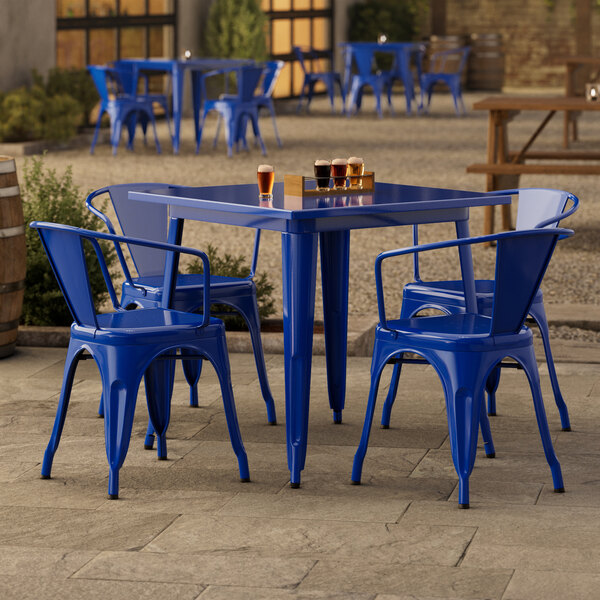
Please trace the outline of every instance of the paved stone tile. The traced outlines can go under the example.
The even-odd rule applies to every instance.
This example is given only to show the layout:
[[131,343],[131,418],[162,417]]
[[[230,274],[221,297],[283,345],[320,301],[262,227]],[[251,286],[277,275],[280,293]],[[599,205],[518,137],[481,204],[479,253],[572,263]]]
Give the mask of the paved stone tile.
[[[538,501],[543,485],[539,483],[530,483],[514,481],[508,482],[504,480],[498,481],[480,477],[476,479],[472,477],[472,484],[470,487],[470,504],[485,504],[490,502],[494,502],[504,504],[527,504],[534,505]],[[449,501],[458,503],[458,484],[450,496]]]
[[405,511],[408,506],[409,501],[390,498],[384,500],[355,498],[342,496],[309,496],[305,494],[294,494],[273,496],[256,494],[238,493],[218,511],[218,515],[241,517],[268,518],[310,519],[351,522],[355,521],[366,522],[395,523]]
[[595,474],[592,474],[589,480],[581,483],[574,483],[568,482],[566,486],[566,494],[555,494],[552,485],[544,485],[540,496],[537,503],[541,505],[556,506],[572,506],[593,507],[600,508],[600,481]]
[[549,539],[548,545],[540,546],[525,545],[519,546],[502,544],[501,540],[494,543],[489,542],[484,531],[480,530],[476,535],[469,547],[460,566],[484,568],[492,564],[497,568],[513,569],[517,570],[557,572],[564,571],[571,573],[575,578],[577,573],[589,573],[598,574],[598,565],[600,565],[600,549],[588,546],[584,548],[554,546]]
[[89,483],[86,475],[82,474],[81,480],[75,485],[67,485],[60,478],[45,480],[39,478],[39,464],[35,470],[36,477],[29,480],[20,479],[0,486],[0,506],[54,508],[93,509],[97,508],[106,502],[107,481],[101,481],[96,491]]
[[569,598],[580,600],[597,600],[600,587],[600,577],[598,573],[593,574],[574,572],[554,572],[519,569],[514,574],[503,596],[503,600],[562,600]]
[[10,460],[6,461],[4,460],[0,460],[0,482],[4,483],[5,482],[13,481],[23,474],[35,468],[40,463],[36,462],[17,462]]
[[367,593],[362,594],[346,593],[338,594],[330,592],[324,592],[312,590],[300,590],[276,589],[272,588],[268,589],[227,586],[221,586],[209,585],[197,600],[246,600],[250,599],[255,600],[374,600],[373,594]]
[[164,513],[155,513],[151,515],[144,513],[123,513],[86,510],[15,507],[1,507],[0,512],[0,521],[4,524],[0,530],[0,545],[28,546],[57,548],[102,550],[107,549],[134,549],[145,545],[174,520],[176,515]]
[[407,565],[370,565],[367,571],[362,561],[331,562],[324,559],[317,564],[299,586],[300,590],[310,589],[354,592],[370,592],[406,595],[414,594],[424,596],[438,596],[467,599],[481,598],[500,599],[511,576],[512,570],[492,569],[458,568],[415,564]]
[[156,581],[172,583],[198,583],[202,585],[238,585],[242,580],[247,587],[290,587],[298,585],[314,565],[315,561],[308,559],[287,559],[249,555],[225,554],[221,555],[207,554],[190,555],[141,552],[102,552],[73,576],[82,579],[103,579],[152,582]]
[[34,567],[35,578],[48,578],[65,579],[69,577],[97,555],[97,551],[70,550],[62,548],[41,548],[17,546],[0,546],[0,581],[6,577],[22,576],[27,577],[32,577],[32,564]]
[[[10,378],[20,378],[31,377],[42,372],[50,366],[57,366],[62,368],[66,354],[66,349],[62,348],[39,348],[18,346],[13,355],[2,359],[0,370],[0,377],[8,379],[8,375],[10,372]],[[62,378],[62,371],[59,377]]]
[[179,600],[195,600],[204,588],[200,585],[188,584],[175,584],[116,581],[92,581],[72,579],[62,580],[35,577],[30,576],[8,577],[0,578],[0,596],[4,600],[52,600],[103,600],[109,598],[171,598]]

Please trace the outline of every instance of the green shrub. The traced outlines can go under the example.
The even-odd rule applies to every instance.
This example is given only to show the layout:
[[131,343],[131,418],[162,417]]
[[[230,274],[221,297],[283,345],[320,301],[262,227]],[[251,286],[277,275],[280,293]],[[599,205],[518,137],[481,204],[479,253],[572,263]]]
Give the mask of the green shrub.
[[81,119],[81,106],[76,100],[65,94],[53,96],[48,96],[45,90],[42,86],[35,84],[31,88],[23,87],[11,91],[5,94],[0,103],[0,140],[9,142],[42,139],[61,141],[67,140],[75,135]]
[[205,55],[226,58],[250,58],[258,61],[267,59],[266,38],[267,19],[256,0],[215,0],[210,7],[206,30],[204,50]]
[[[78,187],[73,184],[72,167],[68,166],[62,176],[57,175],[56,170],[44,168],[43,157],[36,157],[26,161],[23,171],[23,184],[21,188],[24,216],[26,225],[35,220],[62,223],[97,231],[100,221],[86,209],[83,196]],[[27,260],[26,285],[21,323],[25,325],[70,325],[73,320],[60,290],[40,241],[37,231],[26,226]],[[91,244],[86,244],[85,250],[88,263],[93,296],[97,306],[108,298],[100,267]],[[115,261],[116,257],[113,246],[102,244],[109,269]]]
[[[209,259],[211,275],[217,275],[240,278],[246,278],[250,270],[243,255],[233,256],[229,254],[219,255],[217,248],[209,244],[205,250]],[[273,297],[272,299],[273,286],[268,280],[266,273],[258,273],[253,280],[256,286],[259,315],[262,320],[275,313]],[[211,308],[211,314],[221,316],[229,329],[246,329],[245,321],[229,306],[214,304]],[[194,259],[188,267],[188,273],[203,273],[202,262],[198,259]]]

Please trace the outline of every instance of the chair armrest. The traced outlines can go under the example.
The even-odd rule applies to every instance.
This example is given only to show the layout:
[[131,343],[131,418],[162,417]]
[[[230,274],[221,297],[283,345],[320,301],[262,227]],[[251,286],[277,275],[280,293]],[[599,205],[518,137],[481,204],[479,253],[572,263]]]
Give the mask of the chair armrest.
[[[504,232],[489,235],[445,241],[413,246],[384,252],[377,256],[375,262],[375,280],[380,324],[387,329],[387,320],[385,310],[385,304],[382,283],[382,261],[392,257],[429,251],[438,249],[471,245],[498,241],[506,238],[522,236],[526,233],[532,235],[548,235],[548,230],[536,228],[531,230],[520,230]],[[573,235],[573,230],[558,228],[553,231],[559,234],[561,238]]]

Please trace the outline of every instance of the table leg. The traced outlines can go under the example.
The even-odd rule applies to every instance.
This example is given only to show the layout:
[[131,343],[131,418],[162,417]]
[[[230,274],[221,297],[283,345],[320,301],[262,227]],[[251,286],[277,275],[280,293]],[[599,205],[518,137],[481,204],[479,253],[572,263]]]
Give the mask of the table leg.
[[180,142],[180,133],[183,102],[183,93],[184,71],[176,66],[172,70],[173,116],[173,148],[174,154],[178,154]]
[[324,232],[320,233],[321,266],[325,341],[327,377],[330,407],[333,411],[333,423],[342,423],[342,411],[344,407],[346,383],[347,334],[348,316],[348,287],[349,265],[350,231],[342,231]]
[[[462,276],[465,288],[465,303],[466,311],[472,313],[478,313],[477,304],[474,273],[473,266],[471,249],[470,245],[458,246]],[[468,220],[455,222],[457,238],[465,238],[470,237]]]
[[291,487],[296,488],[300,486],[300,473],[304,468],[307,444],[311,369],[313,336],[316,274],[317,235],[310,233],[298,234],[282,233],[282,263],[283,297],[285,386],[286,428],[288,460]]

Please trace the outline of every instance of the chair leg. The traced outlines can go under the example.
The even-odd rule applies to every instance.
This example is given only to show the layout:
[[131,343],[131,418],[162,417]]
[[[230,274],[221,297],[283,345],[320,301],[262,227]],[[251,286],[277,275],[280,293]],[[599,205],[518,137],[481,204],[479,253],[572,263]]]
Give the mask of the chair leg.
[[70,344],[65,362],[62,387],[52,432],[50,439],[44,454],[41,472],[41,477],[47,479],[51,477],[53,459],[59,444],[66,417],[71,392],[75,373],[79,360],[81,349],[78,345]]
[[155,119],[152,113],[150,116],[150,122],[151,120],[153,130],[156,148],[158,154],[161,154],[161,148],[158,137],[157,132]]
[[485,409],[485,403],[482,397],[481,403],[480,426],[481,431],[484,444],[484,450],[487,458],[495,458],[495,450],[492,437],[489,419]]
[[488,405],[487,412],[488,416],[496,416],[496,392],[499,384],[501,371],[501,367],[498,365],[489,375],[485,385],[486,391],[488,395]]
[[335,92],[333,82],[330,80],[325,81],[326,85],[327,92],[329,99],[332,113],[335,113],[334,98]]
[[218,114],[215,136],[213,140],[213,149],[216,149],[221,127],[222,118],[221,114]]
[[266,149],[260,132],[257,114],[252,114],[250,117],[252,123],[254,136],[258,141],[263,155],[266,155]]
[[[391,378],[387,396],[383,407],[381,419],[381,429],[388,429],[390,421],[392,408],[396,397],[402,366],[400,362],[394,364],[392,376]],[[402,359],[403,353],[398,355],[398,359]]]
[[554,488],[555,492],[560,493],[564,492],[564,486],[560,464],[556,456],[553,446],[542,397],[541,392],[539,374],[533,346],[522,349],[523,360],[521,362],[527,375],[532,393],[537,422],[545,455],[551,470]]
[[[198,407],[198,397],[197,384],[202,371],[203,361],[194,359],[194,360],[182,360],[182,366],[185,377],[190,389],[190,396],[189,405],[192,407]],[[191,353],[182,347],[181,352],[182,355]]]
[[570,419],[567,406],[563,398],[559,385],[550,344],[550,338],[547,319],[543,303],[535,303],[530,310],[530,314],[538,325],[542,340],[545,353],[549,376],[555,400],[556,405],[559,411],[562,429],[564,431],[571,431]]

